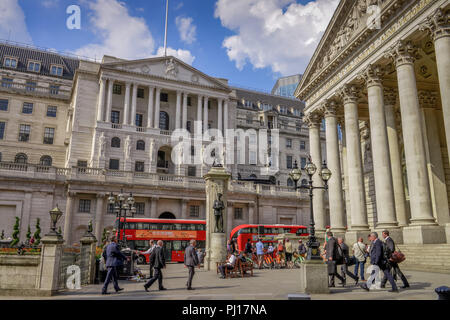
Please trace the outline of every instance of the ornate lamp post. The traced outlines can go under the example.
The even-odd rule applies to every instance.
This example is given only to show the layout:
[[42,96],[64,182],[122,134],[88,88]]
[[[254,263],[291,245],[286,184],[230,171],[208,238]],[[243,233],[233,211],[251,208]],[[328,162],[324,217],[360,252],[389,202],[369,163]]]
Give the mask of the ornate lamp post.
[[303,184],[298,187],[298,182],[302,175],[302,171],[298,168],[297,161],[294,162],[294,167],[290,174],[291,179],[294,181],[294,186],[295,190],[300,189],[305,189],[309,191],[310,203],[310,223],[309,238],[307,243],[308,249],[307,260],[317,260],[321,259],[319,250],[320,244],[317,240],[315,236],[315,225],[313,207],[313,189],[321,189],[328,190],[328,186],[327,183],[331,176],[331,171],[327,168],[326,161],[323,162],[321,172],[319,173],[321,177],[324,182],[324,186],[322,187],[313,186],[313,182],[312,177],[316,173],[317,169],[316,165],[311,161],[311,157],[309,155],[308,161],[304,169],[309,178],[308,184]]
[[56,207],[49,212],[52,224],[51,229],[48,235],[56,236],[60,236],[56,229],[56,225],[58,221],[62,215],[62,212],[57,205]]
[[[118,220],[117,233],[119,237],[118,242],[120,247],[126,246],[126,220],[127,216],[132,217],[136,211],[135,205],[135,200],[131,192],[128,197],[128,199],[121,188],[121,192],[115,197],[112,192],[108,198],[108,202],[114,206],[114,211]],[[123,217],[123,222],[121,221]]]

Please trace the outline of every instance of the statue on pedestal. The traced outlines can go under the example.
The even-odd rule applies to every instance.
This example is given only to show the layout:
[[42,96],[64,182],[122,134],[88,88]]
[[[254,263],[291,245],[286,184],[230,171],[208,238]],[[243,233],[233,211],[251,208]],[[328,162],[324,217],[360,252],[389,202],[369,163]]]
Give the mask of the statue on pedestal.
[[215,219],[215,230],[214,232],[218,233],[222,233],[224,232],[223,227],[223,211],[225,208],[224,203],[221,199],[222,195],[221,193],[217,193],[217,198],[214,202],[213,206]]

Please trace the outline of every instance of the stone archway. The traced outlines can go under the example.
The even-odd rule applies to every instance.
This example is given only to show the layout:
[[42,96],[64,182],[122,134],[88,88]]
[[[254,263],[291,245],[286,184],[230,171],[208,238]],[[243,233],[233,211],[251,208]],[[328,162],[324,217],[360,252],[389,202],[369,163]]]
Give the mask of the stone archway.
[[159,217],[159,219],[176,219],[176,217],[173,213],[169,212],[163,212]]

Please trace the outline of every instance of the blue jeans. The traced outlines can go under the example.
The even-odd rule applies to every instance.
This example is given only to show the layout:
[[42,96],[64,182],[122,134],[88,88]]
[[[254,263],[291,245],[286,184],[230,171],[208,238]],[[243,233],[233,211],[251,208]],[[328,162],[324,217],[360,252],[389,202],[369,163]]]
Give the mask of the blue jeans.
[[364,277],[364,269],[365,261],[358,261],[356,258],[356,261],[354,269],[354,273],[357,277],[358,275],[358,265],[360,269],[360,276],[361,280],[365,280]]

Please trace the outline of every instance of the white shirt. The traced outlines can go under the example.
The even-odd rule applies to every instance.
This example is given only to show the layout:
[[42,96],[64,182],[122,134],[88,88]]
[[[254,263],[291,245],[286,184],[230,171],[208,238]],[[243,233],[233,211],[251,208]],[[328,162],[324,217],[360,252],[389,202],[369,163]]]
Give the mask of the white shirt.
[[234,267],[236,260],[236,256],[232,254],[229,259],[228,262],[228,264]]
[[150,247],[147,251],[143,252],[143,254],[151,254],[151,253],[156,246],[157,245],[154,245]]

